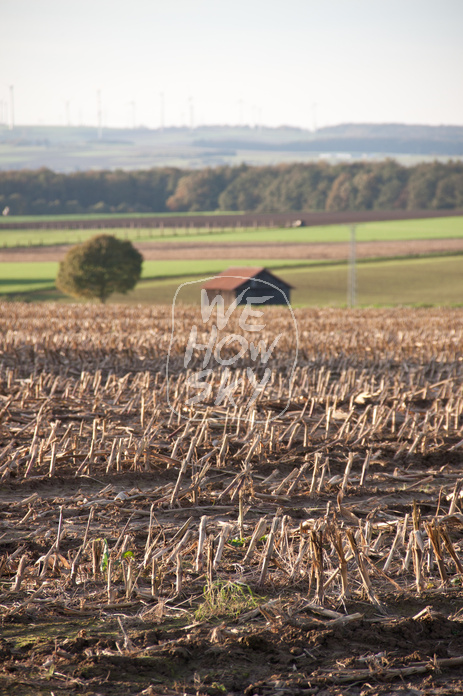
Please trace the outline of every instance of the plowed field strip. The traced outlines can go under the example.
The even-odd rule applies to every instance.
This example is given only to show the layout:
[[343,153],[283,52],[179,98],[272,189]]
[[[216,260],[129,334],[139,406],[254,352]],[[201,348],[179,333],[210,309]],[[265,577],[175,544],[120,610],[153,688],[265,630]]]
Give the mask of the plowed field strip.
[[[147,260],[192,260],[215,259],[266,259],[341,260],[348,258],[349,248],[348,243],[323,243],[291,244],[278,243],[268,244],[243,244],[223,243],[219,244],[138,242],[134,244]],[[364,242],[357,242],[357,257],[362,258],[374,258],[449,253],[458,253],[463,251],[463,239],[425,239],[419,240]],[[0,262],[41,261],[61,261],[69,248],[67,244],[43,247],[4,249],[0,251]]]

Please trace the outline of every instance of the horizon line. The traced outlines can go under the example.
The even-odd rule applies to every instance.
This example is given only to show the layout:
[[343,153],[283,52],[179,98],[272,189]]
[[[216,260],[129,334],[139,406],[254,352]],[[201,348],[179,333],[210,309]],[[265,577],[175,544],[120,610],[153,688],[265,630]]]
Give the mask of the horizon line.
[[[235,124],[229,123],[199,124],[192,127],[186,124],[180,125],[148,126],[144,124],[139,124],[135,126],[125,126],[103,125],[103,131],[115,130],[120,131],[156,131],[177,130],[194,131],[202,129],[225,128],[248,130],[294,130],[314,134],[318,132],[335,128],[351,126],[402,126],[410,128],[463,128],[463,124],[447,123],[434,124],[422,123],[410,123],[399,121],[347,121],[330,125],[320,126],[316,129],[288,124],[281,124],[277,126],[262,124]],[[0,129],[13,130],[20,128],[56,128],[73,130],[86,128],[98,130],[98,124],[23,123],[15,123],[12,129],[8,123],[0,123]]]

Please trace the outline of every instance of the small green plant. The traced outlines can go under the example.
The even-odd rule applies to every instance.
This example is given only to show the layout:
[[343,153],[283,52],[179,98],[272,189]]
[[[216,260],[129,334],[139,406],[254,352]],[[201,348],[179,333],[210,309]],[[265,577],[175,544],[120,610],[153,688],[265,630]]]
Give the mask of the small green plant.
[[103,547],[103,552],[101,557],[100,570],[103,574],[107,571],[109,559],[110,552],[108,543],[106,539],[102,539]]
[[242,613],[256,608],[263,600],[254,594],[249,586],[243,583],[233,582],[226,582],[218,580],[204,588],[204,600],[195,613],[195,619],[198,621],[208,620],[215,617],[227,617],[235,620]]
[[230,539],[229,544],[235,547],[243,547],[245,544],[245,539],[235,538],[231,540]]

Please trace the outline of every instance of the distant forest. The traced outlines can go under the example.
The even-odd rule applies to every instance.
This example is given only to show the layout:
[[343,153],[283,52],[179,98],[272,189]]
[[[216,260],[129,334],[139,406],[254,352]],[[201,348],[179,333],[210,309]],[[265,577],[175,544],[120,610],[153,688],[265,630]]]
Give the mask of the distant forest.
[[11,215],[22,215],[98,213],[133,213],[217,211],[254,211],[258,212],[375,210],[388,209],[444,209],[463,208],[463,162],[425,163],[407,168],[392,160],[373,163],[331,164],[291,164],[258,167],[244,165],[236,167],[227,166],[197,170],[184,170],[176,168],[161,168],[137,171],[91,171],[68,174],[57,173],[47,169],[0,172],[0,210],[9,207]]

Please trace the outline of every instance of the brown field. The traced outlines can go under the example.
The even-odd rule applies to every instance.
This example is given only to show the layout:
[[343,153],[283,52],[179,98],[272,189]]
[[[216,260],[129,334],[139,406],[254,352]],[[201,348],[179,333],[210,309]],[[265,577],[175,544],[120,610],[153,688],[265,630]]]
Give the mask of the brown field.
[[63,220],[37,216],[31,220],[17,222],[14,217],[0,220],[1,227],[15,230],[24,229],[87,229],[100,228],[173,227],[204,228],[209,226],[214,228],[227,227],[267,227],[291,225],[295,220],[301,220],[306,226],[329,225],[391,220],[428,219],[461,215],[463,211],[459,209],[439,209],[401,210],[392,210],[344,211],[339,212],[319,211],[289,211],[282,213],[260,213],[250,212],[246,213],[204,214],[174,214],[150,216],[118,217],[93,216],[85,215],[78,219]]
[[[349,245],[344,243],[309,243],[305,244],[265,243],[258,244],[246,243],[191,243],[184,242],[162,243],[148,242],[134,242],[134,246],[141,252],[145,260],[184,260],[225,259],[287,259],[316,260],[338,260],[347,259],[349,252]],[[436,239],[357,242],[356,249],[358,258],[384,258],[428,255],[433,254],[463,252],[463,239],[456,239]],[[26,247],[20,248],[0,249],[0,262],[33,261],[61,261],[69,249],[69,245],[56,245],[30,248]]]
[[[294,355],[291,315],[280,308],[266,309],[264,339],[281,332],[271,380],[251,411],[245,410],[250,393],[246,381],[235,393],[236,407],[209,402],[187,408],[182,346],[197,310],[180,307],[167,384],[165,369],[171,329],[171,307],[133,308],[122,306],[31,305],[0,304],[0,612],[2,617],[0,692],[6,694],[140,694],[353,695],[458,694],[463,692],[463,518],[460,493],[463,457],[463,310],[296,310],[301,342],[291,394],[289,384]],[[167,405],[168,393],[178,416]]]

